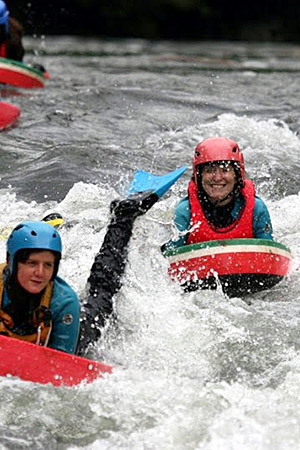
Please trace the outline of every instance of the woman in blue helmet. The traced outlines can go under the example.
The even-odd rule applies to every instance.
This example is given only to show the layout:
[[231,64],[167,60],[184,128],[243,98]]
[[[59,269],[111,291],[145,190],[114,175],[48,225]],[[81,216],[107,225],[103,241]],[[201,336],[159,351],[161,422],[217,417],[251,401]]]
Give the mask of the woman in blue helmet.
[[48,345],[54,348],[70,353],[75,353],[79,331],[79,302],[76,294],[68,284],[57,275],[62,249],[61,239],[56,229],[47,223],[41,222],[24,222],[16,227],[12,232],[7,242],[7,264],[1,266],[2,273],[0,287],[0,333],[41,345]]
[[21,61],[23,60],[24,54],[24,49],[22,43],[23,32],[23,28],[19,22],[15,19],[9,16],[9,12],[5,3],[3,0],[0,0],[0,57]]
[[127,259],[128,246],[135,218],[147,211],[157,200],[157,196],[147,193],[138,197],[112,203],[111,207],[112,217],[101,248],[94,261],[88,281],[88,294],[80,311],[80,304],[76,293],[64,280],[57,275],[62,251],[61,239],[57,230],[51,225],[41,222],[25,222],[18,225],[12,232],[7,241],[7,262],[0,266],[0,333],[37,344],[47,346],[69,353],[85,353],[89,345],[97,341],[107,318],[113,313],[113,296],[119,290]]

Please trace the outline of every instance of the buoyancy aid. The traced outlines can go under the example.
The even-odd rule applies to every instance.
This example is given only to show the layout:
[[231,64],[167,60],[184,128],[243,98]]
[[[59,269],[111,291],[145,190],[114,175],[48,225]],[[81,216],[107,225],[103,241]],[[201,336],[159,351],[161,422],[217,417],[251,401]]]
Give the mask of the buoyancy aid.
[[12,317],[1,309],[3,296],[4,286],[3,273],[6,263],[0,264],[0,334],[19,339],[36,344],[46,346],[48,345],[52,327],[51,312],[49,308],[51,300],[53,287],[53,282],[50,282],[46,288],[41,300],[39,307],[33,311],[33,321],[32,319],[33,326],[36,331],[30,334],[26,334],[22,329],[14,327],[14,323]]
[[188,189],[189,199],[191,210],[190,232],[187,240],[187,244],[192,244],[207,241],[224,239],[247,238],[253,238],[253,213],[255,202],[255,189],[252,181],[248,179],[245,181],[244,188],[240,191],[245,200],[245,205],[242,209],[237,219],[230,225],[224,228],[216,228],[208,222],[198,197],[197,186],[193,180],[190,181]]
[[7,42],[5,41],[1,44],[0,45],[0,57],[4,58],[8,57],[6,56],[7,54]]

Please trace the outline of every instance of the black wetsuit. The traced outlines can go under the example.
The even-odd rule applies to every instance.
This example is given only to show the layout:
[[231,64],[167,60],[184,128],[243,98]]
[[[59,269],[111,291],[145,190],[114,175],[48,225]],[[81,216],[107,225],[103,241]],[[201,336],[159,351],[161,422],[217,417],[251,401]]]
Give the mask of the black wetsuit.
[[158,199],[156,195],[148,192],[149,193],[138,194],[120,202],[113,202],[111,206],[113,214],[104,239],[102,246],[93,263],[88,281],[89,289],[89,294],[82,307],[81,322],[81,330],[77,353],[84,354],[89,344],[92,344],[98,340],[101,334],[101,329],[104,326],[107,319],[113,312],[113,296],[118,292],[122,285],[122,278],[126,265],[128,253],[128,246],[135,220],[139,216],[145,213]]

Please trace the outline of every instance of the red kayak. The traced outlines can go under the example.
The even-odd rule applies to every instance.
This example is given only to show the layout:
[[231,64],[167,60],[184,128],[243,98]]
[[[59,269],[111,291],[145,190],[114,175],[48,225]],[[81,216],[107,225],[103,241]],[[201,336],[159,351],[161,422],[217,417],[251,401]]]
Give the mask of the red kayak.
[[27,65],[21,62],[16,61],[5,58],[0,58],[0,83],[10,85],[21,88],[43,88],[44,86],[46,77],[42,71],[36,68]]
[[40,346],[16,339],[0,335],[0,376],[17,377],[23,380],[44,384],[50,383],[55,386],[72,386],[77,385],[83,382],[90,383],[100,377],[105,373],[111,373],[113,368],[109,365],[62,352],[53,349]]
[[0,101],[0,131],[1,131],[15,124],[21,112],[19,107],[5,102]]

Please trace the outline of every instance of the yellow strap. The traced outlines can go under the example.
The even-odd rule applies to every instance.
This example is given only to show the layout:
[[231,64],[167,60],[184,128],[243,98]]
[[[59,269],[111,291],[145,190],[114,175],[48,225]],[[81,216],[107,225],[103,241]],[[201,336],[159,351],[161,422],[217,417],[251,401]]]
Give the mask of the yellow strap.
[[54,218],[56,219],[48,220],[45,222],[47,223],[53,226],[53,227],[57,227],[62,225],[63,223],[64,225],[64,219],[62,218]]

